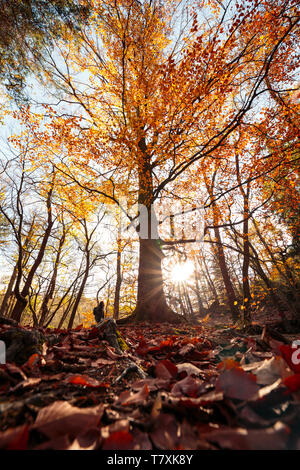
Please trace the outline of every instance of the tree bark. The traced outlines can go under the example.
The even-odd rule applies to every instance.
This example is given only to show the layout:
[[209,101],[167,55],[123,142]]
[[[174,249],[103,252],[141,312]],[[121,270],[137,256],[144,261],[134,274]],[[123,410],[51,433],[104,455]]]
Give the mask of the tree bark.
[[152,205],[154,200],[153,195],[153,189],[152,172],[150,162],[150,158],[147,153],[145,138],[141,138],[139,145],[140,150],[139,161],[139,189],[138,200],[140,212],[144,210],[144,216],[142,220],[140,219],[139,246],[139,262],[138,279],[137,302],[134,314],[137,321],[163,322],[172,321],[180,321],[180,316],[175,313],[168,307],[163,287],[163,279],[161,262],[164,256],[160,244],[157,228],[157,222],[155,213]]
[[57,249],[57,252],[54,264],[52,275],[41,305],[40,311],[39,326],[43,326],[46,319],[48,315],[49,311],[48,305],[50,300],[53,296],[56,284],[57,275],[60,258],[62,249],[65,242],[66,232],[64,226],[62,235],[59,241],[59,245]]
[[235,304],[236,297],[233,285],[231,281],[227,266],[226,264],[225,255],[221,239],[219,228],[216,225],[214,228],[214,232],[217,243],[217,257],[223,280],[227,297],[228,305],[231,312],[232,318],[234,322],[238,320],[239,316],[238,310]]
[[122,252],[121,247],[121,242],[119,238],[117,241],[117,260],[116,273],[117,277],[116,281],[115,292],[114,305],[113,316],[115,320],[118,320],[119,316],[120,300],[120,293],[122,281],[121,266],[121,256]]
[[[0,311],[3,316],[9,313],[12,297],[14,290],[15,285],[18,274],[18,268],[19,264],[18,259],[15,265],[9,282],[3,300]],[[23,244],[21,244],[21,239],[19,242],[19,257],[21,260],[22,271],[26,265],[29,258],[29,254],[26,248],[30,241],[33,233],[35,219],[34,215],[28,232]],[[25,252],[25,257],[24,255]]]
[[14,287],[17,276],[18,269],[17,264],[16,264],[13,269],[5,294],[3,298],[3,299],[0,310],[0,315],[5,316],[8,310],[9,304],[9,300],[13,292]]
[[[18,273],[15,290],[16,302],[12,311],[11,318],[19,322],[21,321],[22,314],[25,309],[27,305],[29,292],[34,276],[37,270],[43,259],[45,251],[48,241],[53,225],[51,206],[51,200],[53,189],[53,184],[47,196],[47,209],[48,213],[47,224],[43,238],[35,261],[30,269],[26,280],[21,292],[20,293],[20,288],[21,276],[20,269],[18,269]],[[21,262],[22,265],[22,259]]]

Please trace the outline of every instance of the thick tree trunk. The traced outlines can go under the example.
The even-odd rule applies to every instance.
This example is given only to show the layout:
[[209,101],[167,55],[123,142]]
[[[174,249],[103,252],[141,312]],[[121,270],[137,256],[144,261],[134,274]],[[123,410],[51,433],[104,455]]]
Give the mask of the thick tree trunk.
[[137,303],[135,311],[137,320],[142,321],[146,320],[158,322],[163,321],[167,321],[172,313],[167,304],[163,287],[163,281],[161,263],[163,255],[157,240],[147,239],[140,239],[139,262],[138,284]]
[[144,217],[140,218],[139,261],[137,303],[134,314],[137,321],[164,322],[181,321],[180,317],[168,307],[163,287],[162,260],[164,256],[160,246],[157,228],[157,222],[154,210],[152,206],[153,202],[153,191],[152,172],[150,162],[150,158],[147,153],[147,149],[145,139],[141,138],[139,145],[141,151],[139,165],[139,195],[138,199],[140,212],[144,211]]

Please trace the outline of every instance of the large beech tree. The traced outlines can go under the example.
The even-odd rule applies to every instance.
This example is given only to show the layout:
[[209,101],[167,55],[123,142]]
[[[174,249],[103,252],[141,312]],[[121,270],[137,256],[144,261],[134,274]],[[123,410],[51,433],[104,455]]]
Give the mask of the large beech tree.
[[[167,304],[163,288],[162,263],[164,242],[157,233],[151,236],[151,225],[156,225],[155,202],[169,192],[179,181],[186,186],[189,177],[200,162],[203,170],[209,171],[211,159],[228,158],[232,153],[235,131],[255,115],[255,124],[259,128],[259,119],[253,110],[261,111],[264,95],[269,96],[274,65],[284,56],[287,73],[294,68],[294,53],[291,39],[295,33],[297,23],[296,4],[293,0],[226,2],[212,1],[208,4],[202,1],[156,0],[93,0],[92,13],[87,23],[74,38],[69,34],[67,47],[65,40],[57,43],[56,54],[47,58],[47,79],[61,91],[59,103],[68,105],[63,112],[48,108],[50,124],[46,130],[39,128],[41,116],[25,116],[25,122],[33,135],[36,159],[38,145],[41,159],[52,159],[58,169],[92,194],[97,192],[105,200],[121,205],[121,196],[126,196],[129,207],[137,203],[147,209],[148,237],[139,237],[139,265],[136,319],[160,321],[176,319]],[[268,161],[270,167],[278,165],[278,149]],[[287,84],[285,72],[281,69],[279,82]],[[257,171],[266,171],[266,166],[257,166]],[[275,122],[277,116],[270,116],[270,120]]]

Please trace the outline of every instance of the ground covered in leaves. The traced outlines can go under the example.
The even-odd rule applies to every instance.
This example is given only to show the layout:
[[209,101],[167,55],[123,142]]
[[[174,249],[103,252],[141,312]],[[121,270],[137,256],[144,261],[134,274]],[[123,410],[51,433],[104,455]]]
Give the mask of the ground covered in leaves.
[[[41,351],[33,353],[23,364],[8,362],[0,366],[0,449],[54,449],[161,450],[236,449],[247,450],[270,449],[300,449],[300,352],[287,342],[282,342],[266,334],[248,336],[228,328],[222,329],[206,325],[179,325],[142,323],[119,327],[121,354],[100,336],[97,326],[87,329],[79,327],[74,330],[38,329],[43,336]],[[6,333],[12,329],[12,325],[0,324],[0,333]],[[33,330],[24,326],[23,330]]]

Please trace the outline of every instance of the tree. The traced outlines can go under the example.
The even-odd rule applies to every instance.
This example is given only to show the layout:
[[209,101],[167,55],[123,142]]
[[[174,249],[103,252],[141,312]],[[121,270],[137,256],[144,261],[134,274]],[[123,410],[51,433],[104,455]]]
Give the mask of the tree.
[[49,2],[44,0],[0,0],[0,79],[6,88],[9,94],[17,98],[24,97],[24,91],[26,75],[33,71],[38,72],[42,63],[44,49],[52,45],[54,37],[62,37],[67,29],[75,31],[86,18],[89,10],[87,1],[77,1],[53,0]]
[[[159,237],[155,207],[159,198],[165,197],[179,181],[183,187],[201,163],[209,172],[209,162],[217,158],[226,159],[233,149],[234,134],[239,127],[253,122],[252,107],[259,111],[263,94],[269,92],[264,87],[265,80],[279,56],[283,55],[287,61],[287,68],[294,58],[287,60],[286,49],[290,49],[290,38],[294,33],[298,20],[295,16],[296,3],[292,1],[268,2],[261,6],[254,2],[221,4],[211,1],[208,21],[201,20],[201,14],[206,11],[201,1],[194,10],[190,2],[189,18],[192,24],[186,36],[180,30],[178,40],[174,42],[176,12],[182,2],[150,0],[140,1],[119,0],[115,1],[95,1],[90,19],[74,39],[70,34],[68,46],[57,41],[57,48],[61,53],[61,59],[57,60],[52,56],[47,59],[47,78],[65,93],[65,101],[69,106],[67,115],[47,109],[51,123],[46,131],[34,128],[31,116],[30,125],[41,153],[54,161],[55,167],[91,194],[95,193],[121,206],[121,194],[126,196],[130,208],[136,203],[141,211],[145,209],[146,236],[139,231],[139,265],[137,299],[135,315],[138,320],[177,320],[167,304],[163,286],[162,264],[164,240]],[[255,178],[276,167],[281,156],[275,151],[269,160],[261,158],[261,166],[257,166]],[[235,310],[235,292],[222,264],[231,311]],[[75,72],[85,73],[88,79],[83,87]],[[72,104],[77,105],[73,115],[69,109]],[[223,194],[214,194],[211,204]],[[58,153],[65,155],[59,162]]]

